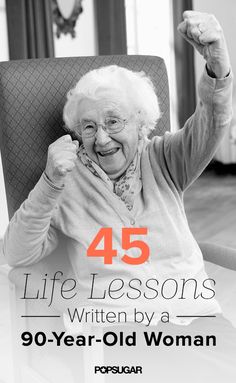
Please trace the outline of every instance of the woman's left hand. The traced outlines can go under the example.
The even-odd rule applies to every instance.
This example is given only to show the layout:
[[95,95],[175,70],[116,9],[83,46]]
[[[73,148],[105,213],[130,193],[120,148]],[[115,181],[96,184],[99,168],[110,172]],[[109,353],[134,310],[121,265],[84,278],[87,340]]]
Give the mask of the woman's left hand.
[[193,45],[206,60],[208,69],[214,73],[217,78],[223,78],[230,72],[230,61],[227,47],[222,28],[216,18],[210,14],[193,11],[185,11],[183,14],[184,21],[179,24],[178,29],[179,33],[192,45]]

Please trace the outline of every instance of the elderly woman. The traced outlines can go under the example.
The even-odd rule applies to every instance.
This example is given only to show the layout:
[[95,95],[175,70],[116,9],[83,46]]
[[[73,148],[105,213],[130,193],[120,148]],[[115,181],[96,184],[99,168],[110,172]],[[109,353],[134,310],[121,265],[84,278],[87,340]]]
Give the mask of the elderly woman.
[[[231,90],[232,80],[229,57],[222,29],[216,19],[211,15],[188,11],[184,13],[184,20],[179,26],[179,33],[198,50],[206,60],[206,67],[199,84],[199,101],[195,112],[182,129],[174,133],[167,133],[162,137],[147,138],[161,114],[152,81],[143,73],[136,73],[117,66],[109,66],[94,70],[86,74],[69,93],[64,110],[64,118],[67,128],[78,139],[73,141],[69,134],[60,138],[49,146],[46,169],[36,186],[10,222],[4,241],[4,251],[10,265],[18,266],[32,264],[49,255],[58,245],[59,233],[63,233],[69,257],[78,282],[78,305],[127,313],[127,321],[132,321],[134,308],[147,314],[142,323],[150,325],[158,323],[165,312],[172,324],[189,324],[195,316],[216,315],[216,332],[219,321],[230,328],[231,339],[235,339],[235,334],[230,326],[224,322],[219,305],[214,298],[214,291],[204,269],[202,254],[189,229],[183,205],[183,192],[199,175],[211,159],[221,138],[228,127],[231,119]],[[198,319],[192,323],[199,332],[203,331],[204,319]],[[133,243],[132,234],[141,241]],[[150,320],[153,311],[155,316]]]

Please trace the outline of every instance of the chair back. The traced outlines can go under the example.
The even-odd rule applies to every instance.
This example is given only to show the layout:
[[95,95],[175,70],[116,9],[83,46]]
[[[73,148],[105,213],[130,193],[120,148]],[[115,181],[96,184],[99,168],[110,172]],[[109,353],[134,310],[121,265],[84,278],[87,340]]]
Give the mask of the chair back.
[[86,72],[99,67],[114,64],[122,66],[135,71],[143,71],[150,76],[156,88],[157,95],[159,99],[162,117],[158,123],[154,134],[162,135],[170,127],[169,118],[169,97],[167,73],[163,59],[151,56],[98,56],[94,57],[84,57],[22,60],[0,63],[0,137],[2,160],[8,207],[9,217],[11,218],[15,211],[27,197],[30,190],[34,187],[46,165],[46,155],[49,144],[65,133],[63,127],[62,112],[67,93]]

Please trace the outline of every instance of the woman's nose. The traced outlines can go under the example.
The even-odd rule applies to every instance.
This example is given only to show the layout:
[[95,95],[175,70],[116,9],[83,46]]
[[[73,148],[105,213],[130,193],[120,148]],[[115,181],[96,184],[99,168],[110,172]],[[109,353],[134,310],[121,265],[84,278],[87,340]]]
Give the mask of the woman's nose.
[[110,141],[111,139],[108,133],[104,130],[102,126],[98,126],[97,133],[96,131],[95,139],[97,144],[101,144],[103,145]]

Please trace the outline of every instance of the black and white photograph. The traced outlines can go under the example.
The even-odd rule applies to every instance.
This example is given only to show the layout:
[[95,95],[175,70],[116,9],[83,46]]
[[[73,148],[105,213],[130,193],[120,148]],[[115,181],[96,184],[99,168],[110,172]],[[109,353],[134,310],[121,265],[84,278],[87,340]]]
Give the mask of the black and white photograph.
[[0,383],[144,383],[149,382],[172,383],[234,383],[236,379],[236,83],[236,56],[235,43],[236,21],[236,2],[232,0],[57,0],[0,0]]

